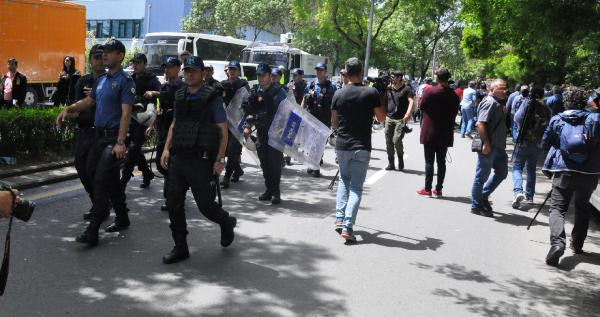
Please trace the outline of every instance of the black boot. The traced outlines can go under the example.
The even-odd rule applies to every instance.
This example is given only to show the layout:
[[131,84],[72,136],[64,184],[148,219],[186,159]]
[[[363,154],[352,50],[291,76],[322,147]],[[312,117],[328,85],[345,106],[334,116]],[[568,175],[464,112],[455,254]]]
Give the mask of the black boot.
[[114,222],[105,228],[105,232],[116,232],[124,230],[128,228],[130,224],[130,221],[126,212],[122,212],[124,213],[118,213],[115,218]]
[[76,237],[76,241],[80,243],[84,243],[89,245],[91,247],[97,246],[99,242],[99,238],[98,234],[101,221],[100,223],[97,219],[92,219],[82,234]]
[[235,182],[234,183],[239,181],[240,177],[244,175],[244,173],[243,168],[242,170],[240,166],[239,169],[236,169],[233,174],[231,180],[231,182]]
[[229,188],[230,184],[230,180],[231,176],[232,173],[228,173],[226,172],[223,178],[220,183],[221,187],[224,189],[225,189]]
[[177,234],[173,233],[173,238],[175,242],[175,245],[171,251],[163,256],[162,260],[164,264],[171,264],[176,263],[189,258],[189,252],[186,238],[186,234]]
[[227,247],[232,244],[233,241],[235,236],[234,231],[234,229],[237,223],[237,219],[234,217],[228,216],[228,218],[226,222],[220,225],[221,229],[221,238],[220,242],[223,247]]
[[395,170],[394,157],[388,157],[388,166],[384,169],[389,171],[391,170]]
[[398,170],[401,171],[404,169],[404,164],[403,155],[399,154],[398,157],[399,158],[398,161]]
[[144,173],[143,177],[143,181],[141,185],[140,183],[140,188],[148,188],[150,185],[151,181],[154,177],[154,174],[151,172],[146,172],[148,173]]
[[263,201],[268,201],[272,199],[272,195],[271,193],[267,191],[268,192],[266,192],[262,194],[258,197],[258,200]]

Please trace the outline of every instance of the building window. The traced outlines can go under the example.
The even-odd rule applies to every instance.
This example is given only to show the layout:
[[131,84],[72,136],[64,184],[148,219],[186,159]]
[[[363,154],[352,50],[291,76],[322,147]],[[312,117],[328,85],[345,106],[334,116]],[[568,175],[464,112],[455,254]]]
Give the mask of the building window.
[[142,32],[142,20],[88,20],[86,23],[87,30],[93,32],[96,38],[108,38],[113,37],[125,39],[134,38],[141,38]]

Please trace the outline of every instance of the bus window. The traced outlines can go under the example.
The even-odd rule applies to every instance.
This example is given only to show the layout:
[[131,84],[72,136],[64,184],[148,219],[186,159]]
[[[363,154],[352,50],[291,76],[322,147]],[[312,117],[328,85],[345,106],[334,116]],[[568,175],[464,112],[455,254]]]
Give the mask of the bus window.
[[257,80],[257,78],[256,67],[252,66],[242,66],[244,75],[247,81],[252,81]]

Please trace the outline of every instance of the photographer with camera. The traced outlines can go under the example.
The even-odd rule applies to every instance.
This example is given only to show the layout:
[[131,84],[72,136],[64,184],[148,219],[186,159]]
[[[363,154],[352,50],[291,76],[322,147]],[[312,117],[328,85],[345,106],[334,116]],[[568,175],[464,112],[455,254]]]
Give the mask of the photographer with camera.
[[395,170],[395,153],[397,154],[398,160],[398,170],[402,171],[404,169],[403,150],[403,140],[405,133],[410,133],[412,130],[406,126],[410,119],[413,109],[413,98],[414,94],[411,87],[404,82],[404,74],[400,71],[393,71],[391,78],[391,83],[384,92],[385,94],[384,100],[386,107],[385,135],[386,143],[386,147],[388,158],[388,166],[384,169],[389,170]]
[[546,174],[553,174],[552,189],[550,199],[550,209],[549,222],[551,247],[546,258],[546,264],[551,265],[558,265],[560,257],[564,254],[566,242],[566,236],[564,228],[565,216],[573,197],[575,210],[573,231],[572,229],[570,247],[575,254],[581,254],[584,242],[587,236],[591,206],[589,202],[591,195],[597,186],[600,175],[600,115],[585,110],[588,100],[588,94],[583,88],[573,87],[568,90],[564,100],[565,111],[552,118],[544,134],[542,142],[543,148],[549,150],[542,170]]
[[[446,170],[446,156],[448,148],[453,146],[454,134],[454,127],[455,119],[458,113],[460,101],[458,96],[450,86],[448,82],[451,76],[450,72],[445,68],[440,68],[436,73],[438,85],[426,89],[419,106],[422,112],[422,125],[420,137],[420,142],[424,145],[425,167],[425,187],[417,190],[417,194],[427,196],[432,196],[441,197]],[[434,160],[437,161],[437,167],[438,167],[436,188],[432,190],[432,185],[434,170]]]

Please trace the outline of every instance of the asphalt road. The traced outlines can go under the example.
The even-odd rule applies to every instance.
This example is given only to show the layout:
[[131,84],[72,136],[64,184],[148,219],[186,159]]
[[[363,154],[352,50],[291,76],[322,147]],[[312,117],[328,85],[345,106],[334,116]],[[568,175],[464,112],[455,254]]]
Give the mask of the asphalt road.
[[[99,247],[87,249],[73,240],[86,227],[80,216],[90,207],[89,200],[76,180],[27,191],[26,195],[39,203],[36,212],[30,223],[15,222],[13,231],[11,270],[5,295],[0,298],[0,316],[376,316],[591,316],[600,314],[600,235],[597,222],[592,223],[586,245],[587,255],[573,255],[567,250],[558,268],[545,266],[544,258],[549,247],[548,217],[546,209],[529,232],[525,229],[536,209],[520,211],[511,209],[512,181],[510,173],[491,199],[496,213],[493,219],[470,214],[470,191],[476,157],[470,152],[468,139],[457,139],[447,158],[449,162],[443,199],[419,197],[414,192],[424,184],[423,152],[416,130],[405,138],[406,168],[404,172],[382,172],[387,162],[382,131],[374,133],[374,146],[364,194],[355,229],[359,242],[348,247],[333,229],[335,193],[326,189],[335,171],[333,149],[327,149],[322,179],[309,178],[300,164],[285,168],[282,184],[283,203],[276,208],[255,199],[264,189],[261,175],[254,161],[245,155],[245,174],[241,182],[224,191],[225,208],[238,218],[236,240],[230,248],[224,249],[219,246],[219,228],[203,218],[196,209],[190,193],[186,204],[191,256],[189,260],[168,266],[161,263],[161,258],[172,246],[167,214],[160,211],[162,180],[156,178],[148,190],[139,189],[140,177],[134,178],[127,190],[132,226],[121,233],[103,234]],[[549,188],[549,183],[540,176],[535,199],[540,204]],[[7,223],[1,223],[0,236],[4,235]]]

